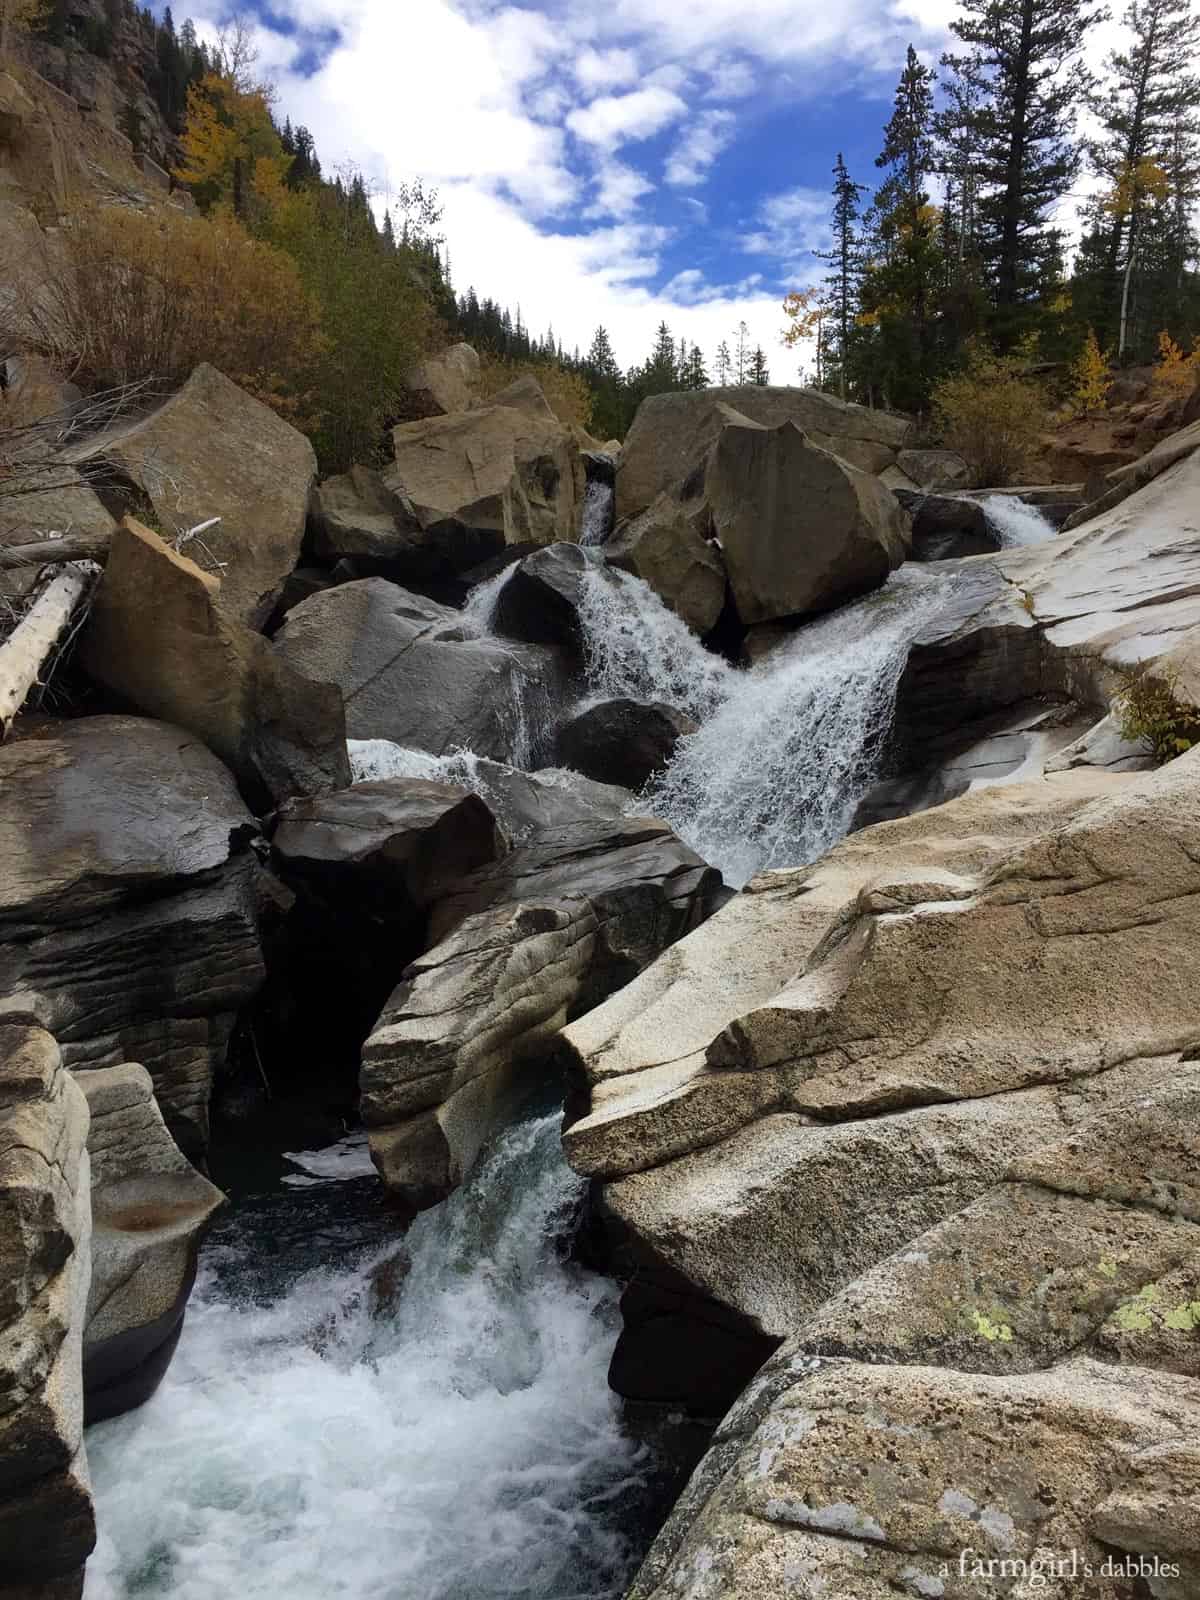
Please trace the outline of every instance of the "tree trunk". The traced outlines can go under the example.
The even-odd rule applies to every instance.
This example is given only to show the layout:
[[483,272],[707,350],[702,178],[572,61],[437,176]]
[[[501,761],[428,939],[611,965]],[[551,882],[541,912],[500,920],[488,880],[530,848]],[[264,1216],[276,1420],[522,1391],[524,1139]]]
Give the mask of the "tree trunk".
[[0,738],[6,737],[12,723],[38,679],[45,662],[67,631],[77,607],[90,588],[94,571],[89,567],[73,563],[51,581],[26,616],[0,648]]
[[111,538],[111,533],[66,535],[57,539],[48,539],[20,545],[0,545],[0,571],[36,566],[59,565],[80,560],[103,561],[107,556]]

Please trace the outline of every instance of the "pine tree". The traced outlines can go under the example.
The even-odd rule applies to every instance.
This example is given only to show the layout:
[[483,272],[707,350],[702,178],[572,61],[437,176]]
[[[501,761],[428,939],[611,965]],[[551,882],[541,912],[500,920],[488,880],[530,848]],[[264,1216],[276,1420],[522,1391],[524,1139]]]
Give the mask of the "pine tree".
[[699,346],[693,343],[681,367],[681,380],[684,388],[693,391],[703,390],[708,387],[710,381],[705,365],[703,354]]
[[735,383],[742,387],[748,380],[749,362],[749,329],[745,321],[740,321],[735,332],[734,359]]
[[826,279],[834,309],[836,330],[840,394],[845,399],[851,334],[862,270],[862,256],[858,228],[860,209],[859,197],[865,187],[851,179],[842,155],[839,151],[834,169],[833,249],[828,252],[816,252],[820,259],[830,262],[835,270]]
[[1129,48],[1112,52],[1106,62],[1108,77],[1091,104],[1103,132],[1087,146],[1093,169],[1106,180],[1107,192],[1093,216],[1104,241],[1104,262],[1100,292],[1105,303],[1105,328],[1117,327],[1117,359],[1121,360],[1130,344],[1130,322],[1147,230],[1157,201],[1167,201],[1168,167],[1176,140],[1195,140],[1200,130],[1200,80],[1192,66],[1200,53],[1200,17],[1186,0],[1133,0],[1122,18],[1133,39]]
[[607,331],[601,324],[596,330],[584,363],[589,372],[602,382],[616,382],[620,377],[620,372]]
[[732,368],[732,358],[728,345],[724,340],[717,346],[716,359],[717,386],[726,388],[729,384]]
[[1088,0],[960,0],[961,14],[950,26],[968,52],[945,59],[978,101],[973,116],[980,147],[981,189],[977,205],[982,251],[997,316],[997,336],[1002,346],[1014,343],[1028,319],[1020,313],[1036,299],[1046,265],[1058,242],[1047,215],[1069,188],[1079,167],[1079,153],[1072,141],[1075,108],[1092,84],[1078,57],[1086,37],[1102,12]]
[[752,385],[761,386],[766,386],[770,383],[769,371],[764,351],[761,346],[756,346],[749,363],[749,381]]

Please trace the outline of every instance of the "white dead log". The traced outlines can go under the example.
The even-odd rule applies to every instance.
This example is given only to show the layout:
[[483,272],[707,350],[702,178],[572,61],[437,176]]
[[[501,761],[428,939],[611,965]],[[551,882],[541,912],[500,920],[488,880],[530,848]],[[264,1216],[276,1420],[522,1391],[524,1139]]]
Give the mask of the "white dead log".
[[90,589],[96,569],[93,565],[71,564],[62,569],[47,586],[4,644],[0,646],[0,738],[6,737],[13,721],[38,681],[45,662],[69,630],[76,609]]

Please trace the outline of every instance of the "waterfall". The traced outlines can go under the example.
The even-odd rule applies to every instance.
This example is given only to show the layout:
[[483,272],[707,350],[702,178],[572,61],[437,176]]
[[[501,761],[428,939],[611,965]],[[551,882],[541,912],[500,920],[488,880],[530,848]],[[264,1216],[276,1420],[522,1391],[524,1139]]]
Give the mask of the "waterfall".
[[1037,544],[1054,537],[1058,531],[1036,506],[1026,504],[1017,495],[994,494],[985,497],[979,502],[990,526],[1005,548]]
[[643,582],[624,574],[589,574],[581,614],[589,663],[588,689],[594,697],[623,695],[675,704],[702,723],[698,732],[681,740],[670,764],[638,797],[637,809],[660,816],[736,887],[762,868],[805,864],[844,836],[860,798],[874,781],[892,722],[896,692],[912,640],[945,597],[945,580],[915,570],[896,572],[883,589],[803,627],[755,668],[740,672],[711,654]]
[[664,701],[700,720],[712,714],[725,699],[735,676],[732,667],[704,647],[683,621],[663,603],[648,585],[628,573],[596,563],[583,574],[578,608],[586,655],[588,699],[594,700],[626,697],[646,701]]
[[[623,1436],[605,1374],[617,1328],[616,1287],[563,1261],[560,1245],[583,1188],[562,1160],[556,1115],[517,1125],[451,1200],[418,1218],[403,1243],[411,1267],[387,1267],[397,1243],[358,1266],[310,1273],[267,1302],[229,1288],[228,1258],[262,1253],[258,1226],[210,1246],[174,1363],[156,1397],[141,1410],[88,1431],[101,1540],[88,1569],[86,1600],[333,1600],[592,1600],[620,1595],[636,1556],[625,1534],[647,1470],[646,1453]],[[327,1187],[288,1191],[300,1207],[315,1203]]]
[[587,483],[582,507],[579,540],[581,547],[601,546],[607,539],[613,526],[614,492],[613,484],[594,477]]

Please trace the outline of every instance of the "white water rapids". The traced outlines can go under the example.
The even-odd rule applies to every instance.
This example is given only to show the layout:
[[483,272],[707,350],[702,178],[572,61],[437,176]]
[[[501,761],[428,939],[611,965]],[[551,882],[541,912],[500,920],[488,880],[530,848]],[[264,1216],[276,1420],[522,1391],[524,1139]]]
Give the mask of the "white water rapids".
[[990,525],[1000,540],[1002,547],[1009,548],[1042,543],[1056,535],[1057,530],[1038,507],[1023,502],[1017,495],[995,494],[985,497],[979,502]]
[[559,1246],[583,1187],[562,1162],[557,1114],[513,1128],[461,1191],[417,1220],[403,1242],[413,1264],[392,1306],[373,1307],[363,1263],[303,1278],[269,1305],[233,1299],[210,1264],[194,1293],[179,1351],[158,1394],[140,1411],[88,1431],[88,1447],[98,1506],[100,1544],[88,1567],[86,1600],[545,1600],[582,1600],[621,1593],[632,1555],[622,1529],[621,1496],[637,1486],[644,1454],[623,1435],[605,1373],[616,1331],[616,1286],[563,1262]]
[[875,779],[892,723],[896,693],[911,642],[945,599],[945,581],[910,569],[895,573],[883,589],[801,628],[751,670],[737,670],[707,650],[644,583],[623,573],[594,569],[587,574],[581,613],[589,662],[588,685],[591,698],[628,697],[666,702],[686,711],[700,723],[699,731],[682,739],[667,769],[640,794],[636,809],[662,817],[736,888],[761,869],[807,864],[846,834],[857,805]]

